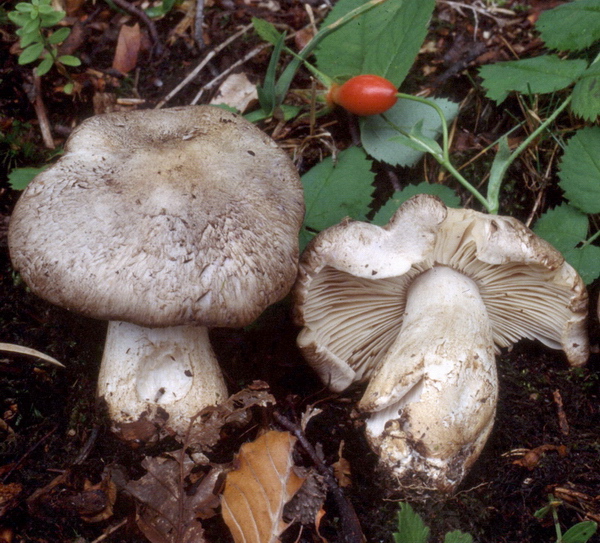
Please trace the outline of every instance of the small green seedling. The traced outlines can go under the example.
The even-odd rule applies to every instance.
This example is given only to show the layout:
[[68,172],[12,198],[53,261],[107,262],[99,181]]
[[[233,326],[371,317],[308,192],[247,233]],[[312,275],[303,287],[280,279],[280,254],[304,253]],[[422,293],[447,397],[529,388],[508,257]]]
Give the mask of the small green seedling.
[[[394,543],[425,543],[429,542],[430,530],[424,523],[421,517],[412,508],[409,503],[401,503],[400,509],[398,513],[398,532],[393,533]],[[473,537],[469,534],[456,530],[445,534],[444,543],[473,543]]]
[[15,10],[8,13],[8,17],[18,28],[16,33],[20,38],[20,45],[23,49],[18,60],[19,64],[24,65],[41,60],[35,69],[37,76],[44,76],[54,65],[61,74],[70,81],[64,86],[64,93],[72,93],[74,84],[65,66],[80,66],[81,60],[72,55],[59,55],[58,46],[66,40],[70,33],[70,28],[62,27],[56,30],[51,30],[62,22],[66,14],[64,11],[55,10],[51,4],[51,0],[32,0],[28,2],[21,2],[15,5]]
[[558,516],[558,508],[562,505],[562,501],[557,499],[551,494],[548,497],[548,504],[534,513],[535,518],[541,519],[550,514],[552,515],[557,537],[556,543],[585,543],[596,533],[597,527],[597,523],[592,521],[583,521],[574,525],[563,534]]

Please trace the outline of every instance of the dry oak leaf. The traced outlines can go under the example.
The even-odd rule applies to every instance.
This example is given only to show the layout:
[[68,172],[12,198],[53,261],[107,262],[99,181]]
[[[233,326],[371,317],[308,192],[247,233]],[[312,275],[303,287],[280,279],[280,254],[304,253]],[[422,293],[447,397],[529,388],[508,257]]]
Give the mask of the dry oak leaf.
[[254,441],[243,445],[237,458],[239,468],[227,474],[224,491],[221,500],[223,517],[233,536],[235,543],[274,543],[279,541],[279,535],[289,526],[283,519],[284,506],[302,486],[304,479],[295,473],[292,452],[296,439],[288,432],[269,431]]

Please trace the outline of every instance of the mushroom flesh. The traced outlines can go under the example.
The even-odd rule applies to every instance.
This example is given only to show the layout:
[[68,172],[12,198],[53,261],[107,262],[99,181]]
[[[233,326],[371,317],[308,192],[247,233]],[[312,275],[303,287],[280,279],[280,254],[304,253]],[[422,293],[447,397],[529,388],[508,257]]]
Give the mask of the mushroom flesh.
[[18,202],[10,221],[9,246],[13,265],[33,291],[50,302],[87,316],[110,321],[98,388],[117,430],[139,421],[163,418],[175,432],[185,431],[193,414],[226,398],[227,389],[208,338],[207,327],[242,327],[254,321],[267,306],[285,297],[297,274],[298,234],[304,212],[302,188],[296,169],[285,152],[260,130],[239,116],[212,106],[193,106],[162,110],[119,112],[96,116],[84,121],[69,138],[63,158],[32,181]]
[[453,491],[482,450],[493,424],[498,392],[494,355],[499,347],[507,347],[522,338],[537,339],[548,347],[564,350],[571,365],[583,365],[589,356],[585,323],[588,296],[581,278],[555,249],[514,218],[488,215],[471,210],[449,209],[434,196],[418,195],[403,204],[385,227],[347,220],[318,234],[301,256],[299,277],[294,289],[296,322],[303,328],[297,340],[304,356],[333,391],[341,391],[356,382],[369,381],[358,407],[366,414],[366,436],[384,464],[407,484],[424,489]]

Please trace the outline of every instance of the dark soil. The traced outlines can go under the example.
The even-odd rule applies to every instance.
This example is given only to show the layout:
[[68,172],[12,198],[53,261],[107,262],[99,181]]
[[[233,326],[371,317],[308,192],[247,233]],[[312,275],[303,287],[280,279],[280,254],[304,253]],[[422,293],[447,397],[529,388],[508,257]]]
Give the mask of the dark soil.
[[[563,354],[526,341],[498,357],[501,390],[495,427],[481,458],[453,497],[430,496],[423,501],[397,487],[379,467],[362,434],[362,421],[354,408],[360,389],[341,395],[330,394],[305,364],[295,346],[296,329],[291,321],[288,299],[267,310],[255,325],[243,330],[214,330],[210,335],[232,394],[258,380],[266,381],[277,401],[275,410],[296,423],[308,405],[317,405],[323,412],[308,425],[306,436],[328,466],[338,461],[340,451],[349,462],[351,485],[344,489],[358,517],[367,542],[392,542],[399,502],[409,500],[432,530],[431,541],[441,542],[449,530],[468,532],[480,543],[533,543],[557,540],[552,516],[537,520],[533,513],[547,504],[550,493],[562,499],[557,511],[563,531],[585,518],[600,521],[600,355],[594,353],[585,369],[569,369]],[[18,193],[10,189],[5,176],[13,167],[39,165],[50,158],[38,135],[36,114],[28,98],[29,73],[9,51],[15,37],[5,33],[0,44],[4,67],[0,69],[0,119],[2,126],[0,189],[0,319],[1,341],[36,348],[64,362],[65,370],[51,368],[25,357],[3,354],[0,360],[0,490],[13,496],[0,495],[0,542],[77,543],[100,541],[136,543],[147,541],[136,526],[136,501],[121,489],[126,481],[143,476],[142,459],[178,447],[171,439],[135,448],[117,440],[95,399],[95,385],[107,324],[79,317],[34,297],[11,268],[6,243],[6,226]],[[101,92],[145,98],[144,107],[151,107],[188,74],[202,57],[189,39],[175,38],[159,60],[144,52],[137,82],[111,72],[112,52],[116,40],[117,18],[106,5],[86,3],[83,10],[92,20],[77,51],[87,68],[98,70],[98,76],[81,75],[82,92],[75,100],[55,90],[52,76],[44,82],[44,99],[56,138],[62,142],[74,125],[95,112],[93,97]],[[431,27],[431,41],[438,43],[435,52],[423,52],[406,87],[409,92],[428,86],[435,94],[464,102],[455,152],[464,163],[510,127],[514,115],[520,115],[519,104],[509,102],[501,111],[491,106],[474,86],[476,63],[471,40],[474,30],[500,33],[493,19],[481,17],[476,22],[470,10],[457,11],[441,4]],[[208,47],[220,43],[254,15],[299,29],[308,23],[305,6],[298,0],[286,0],[276,12],[261,3],[246,5],[243,1],[207,3],[205,18]],[[561,199],[555,184],[537,175],[526,159],[514,168],[513,176],[526,182],[506,189],[502,209],[526,221],[541,190],[543,207]],[[242,443],[255,437],[259,428],[278,427],[270,409],[254,409],[252,422],[241,428],[226,428],[208,459],[216,463],[230,462]],[[337,504],[328,496],[318,535],[313,526],[292,526],[283,540],[342,542],[344,532]],[[434,180],[439,172],[431,160],[410,171],[381,167],[374,190],[379,204],[394,190],[395,183],[421,179],[424,171]],[[502,35],[530,52],[537,47],[527,17],[551,2],[506,3],[519,11],[518,24]],[[100,483],[110,469],[118,491],[113,511],[104,520],[86,521],[92,511],[106,511],[102,504],[91,503],[88,486]],[[215,75],[260,43],[251,36],[224,50],[210,65]],[[337,112],[319,121],[327,123],[340,147],[349,145],[355,136],[351,120]],[[297,121],[275,134],[282,145],[291,148],[308,134],[307,122]],[[203,522],[208,542],[233,541],[219,514]],[[263,52],[248,62],[243,70],[258,82],[265,72],[270,53]],[[304,150],[297,159],[299,169],[305,172],[325,149],[318,140]],[[188,104],[212,75],[203,75],[168,105]],[[183,15],[179,11],[160,20],[156,28],[163,44]],[[474,179],[490,164],[476,163],[464,171]],[[598,345],[599,323],[590,318],[590,338]],[[298,462],[310,466],[310,458],[298,447]],[[591,300],[598,300],[599,282],[590,286]],[[298,76],[297,87],[309,88],[307,75]],[[538,152],[542,163],[549,151],[541,144]],[[421,75],[425,66],[436,68],[431,76]],[[506,54],[500,47],[493,58],[500,59]],[[276,122],[262,127],[273,134]],[[518,463],[532,449],[525,466]],[[464,194],[464,205],[475,206]]]

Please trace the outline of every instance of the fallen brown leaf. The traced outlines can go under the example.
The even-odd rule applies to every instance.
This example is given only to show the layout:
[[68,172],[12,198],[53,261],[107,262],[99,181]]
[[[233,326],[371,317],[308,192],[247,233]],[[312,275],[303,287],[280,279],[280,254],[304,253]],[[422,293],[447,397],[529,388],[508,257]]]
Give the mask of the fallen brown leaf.
[[207,473],[199,484],[194,485],[193,491],[188,492],[188,478],[196,464],[184,451],[173,452],[173,456],[147,457],[141,463],[148,473],[138,480],[127,483],[126,490],[138,500],[139,504],[136,520],[139,528],[152,543],[201,543],[205,542],[203,529],[196,517],[207,508],[218,506],[218,500],[214,492],[217,479],[221,473],[221,469],[213,468]]
[[136,67],[141,46],[142,38],[139,23],[132,26],[122,25],[119,32],[112,68],[122,73],[127,73]]
[[224,493],[221,500],[223,517],[233,536],[235,543],[274,543],[279,541],[279,535],[289,526],[283,519],[284,506],[302,486],[304,479],[296,474],[293,469],[292,452],[296,439],[288,432],[269,431],[254,441],[243,445],[238,456],[239,468],[227,474]]
[[513,461],[513,465],[518,465],[529,470],[535,469],[539,462],[546,452],[551,451],[556,451],[562,457],[566,456],[568,452],[567,447],[563,445],[558,445],[546,444],[527,451],[521,459]]

